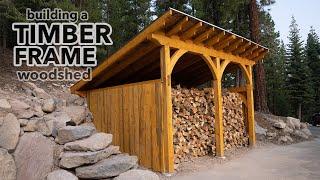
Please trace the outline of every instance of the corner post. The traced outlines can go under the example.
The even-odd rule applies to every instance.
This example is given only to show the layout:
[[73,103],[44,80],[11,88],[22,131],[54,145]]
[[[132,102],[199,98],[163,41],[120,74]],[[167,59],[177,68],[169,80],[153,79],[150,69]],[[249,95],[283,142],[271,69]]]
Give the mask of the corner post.
[[223,113],[222,94],[222,81],[221,83],[222,74],[220,64],[220,60],[219,58],[215,58],[217,70],[216,74],[216,78],[213,82],[214,92],[215,115],[215,138],[216,152],[216,156],[223,158],[224,158],[224,142],[223,123]]
[[164,154],[163,152],[164,158],[163,156],[164,167],[161,169],[165,172],[170,173],[174,172],[174,158],[173,137],[172,116],[172,110],[171,89],[171,83],[170,64],[171,66],[170,60],[171,62],[170,55],[170,47],[166,45],[163,45],[160,51],[160,61],[161,71],[162,93],[162,100],[163,106],[162,104],[163,112],[163,123],[162,121],[163,127],[162,135],[163,141],[163,148]]
[[256,143],[254,117],[254,104],[253,89],[253,85],[252,70],[252,66],[248,66],[249,78],[249,83],[248,81],[246,86],[247,100],[247,113],[248,117],[247,118],[248,122],[249,136],[249,143],[250,147],[254,147]]

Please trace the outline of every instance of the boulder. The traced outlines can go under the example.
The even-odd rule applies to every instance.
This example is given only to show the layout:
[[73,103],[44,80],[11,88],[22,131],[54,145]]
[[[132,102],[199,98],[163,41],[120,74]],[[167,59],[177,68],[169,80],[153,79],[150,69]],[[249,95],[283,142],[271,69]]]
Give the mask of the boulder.
[[304,139],[308,139],[309,138],[303,131],[299,130],[294,130],[293,134],[298,137]]
[[23,130],[26,132],[32,132],[37,131],[37,125],[38,119],[31,119],[31,121],[30,119],[25,127],[23,127]]
[[101,133],[97,133],[85,139],[79,140],[72,142],[67,143],[64,145],[64,149],[70,151],[96,151],[104,149],[112,143],[112,134]]
[[28,119],[32,118],[35,114],[34,111],[33,111],[30,109],[26,110],[20,110],[14,111],[18,118],[21,119]]
[[291,128],[294,129],[300,129],[300,120],[296,118],[291,117],[287,117],[286,120],[287,125]]
[[44,113],[41,106],[39,105],[35,105],[34,108],[34,115],[38,117],[43,117],[44,115]]
[[73,174],[65,170],[59,169],[60,170],[56,170],[48,174],[47,179],[48,180],[78,180],[78,177],[77,177]]
[[3,124],[4,118],[5,117],[0,117],[0,126]]
[[308,127],[307,123],[300,123],[300,128],[303,129],[308,128]]
[[256,134],[259,134],[266,135],[267,129],[265,129],[260,126],[256,123],[255,124],[255,130]]
[[91,135],[95,130],[95,128],[91,126],[67,126],[59,129],[58,129],[57,133],[56,142],[58,142],[60,144],[64,144],[68,142],[74,141],[80,139],[85,138]]
[[133,169],[119,175],[119,176],[114,178],[114,180],[146,180],[159,180],[159,176],[155,173],[151,171],[147,170]]
[[279,143],[286,143],[288,141],[286,136],[281,136],[278,140]]
[[310,130],[307,128],[303,128],[305,129],[301,129],[301,130],[304,134],[308,136],[312,136],[312,134]]
[[0,99],[0,108],[7,109],[11,109],[12,106],[10,104],[7,99]]
[[292,143],[293,141],[294,140],[290,137],[292,136],[286,136],[287,140],[287,141]]
[[20,127],[24,127],[27,126],[29,120],[27,119],[20,119],[18,120],[20,124]]
[[286,123],[285,123],[281,121],[277,122],[276,122],[272,125],[275,127],[279,129],[284,129],[286,127]]
[[275,132],[267,132],[266,135],[267,137],[272,138],[276,137],[277,135],[277,133]]
[[81,178],[94,179],[108,178],[117,176],[122,173],[123,173],[132,168],[136,166],[138,160],[136,156],[130,156],[126,154],[120,154],[118,155],[112,156],[106,159],[102,160],[97,163],[93,165],[85,166],[76,168],[76,173],[77,177]]
[[35,132],[31,133],[26,133],[21,137],[17,147],[14,153],[14,157],[17,168],[17,180],[41,180],[46,178],[47,174],[51,172],[54,166],[53,154],[54,152],[55,143],[41,134],[42,133]]
[[43,135],[47,136],[51,136],[53,129],[53,127],[52,122],[51,124],[48,120],[47,122],[44,118],[42,118],[38,120],[36,124],[36,127],[37,131],[41,132]]
[[61,154],[60,159],[60,167],[67,168],[71,168],[78,167],[84,165],[91,164],[95,163],[112,155],[120,153],[119,148],[118,146],[110,146],[105,149],[99,151],[91,152],[65,152]]
[[30,107],[31,106],[26,103],[22,101],[15,99],[14,100],[10,100],[10,104],[11,104],[13,110],[26,110],[30,108]]
[[51,96],[42,89],[38,87],[33,83],[29,82],[26,82],[25,85],[32,90],[32,95],[38,98],[43,99],[49,99],[50,97]]
[[85,119],[86,117],[86,108],[82,106],[69,106],[64,108],[64,112],[66,112],[71,119],[71,121],[72,121],[77,125],[81,124]]
[[54,111],[56,107],[56,105],[54,99],[50,98],[51,99],[47,99],[43,102],[42,109],[43,112],[50,113]]
[[0,179],[7,180],[16,180],[16,168],[14,160],[12,156],[13,155],[10,155],[6,149],[4,149],[0,148]]
[[289,134],[293,133],[293,129],[292,129],[287,126],[283,129],[282,130],[285,134]]
[[44,118],[49,126],[51,127],[52,131],[52,136],[55,137],[56,137],[59,129],[65,127],[66,127],[67,122],[71,121],[71,119],[66,113],[60,112],[52,113],[44,116]]
[[0,126],[0,147],[2,147],[8,150],[14,150],[17,144],[19,139],[20,129],[20,124],[14,114],[10,113],[4,117],[2,126]]

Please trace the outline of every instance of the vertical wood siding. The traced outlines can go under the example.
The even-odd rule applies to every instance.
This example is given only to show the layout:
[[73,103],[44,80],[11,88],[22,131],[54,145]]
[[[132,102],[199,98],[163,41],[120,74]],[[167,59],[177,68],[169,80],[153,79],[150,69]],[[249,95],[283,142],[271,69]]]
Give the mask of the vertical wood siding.
[[120,150],[129,154],[138,156],[140,164],[156,171],[163,171],[164,167],[163,147],[164,143],[162,137],[162,119],[161,84],[160,80],[152,80],[154,81],[149,81],[119,86],[88,91],[87,95],[89,107],[94,117],[94,123],[99,131],[113,134],[113,144],[120,146]]

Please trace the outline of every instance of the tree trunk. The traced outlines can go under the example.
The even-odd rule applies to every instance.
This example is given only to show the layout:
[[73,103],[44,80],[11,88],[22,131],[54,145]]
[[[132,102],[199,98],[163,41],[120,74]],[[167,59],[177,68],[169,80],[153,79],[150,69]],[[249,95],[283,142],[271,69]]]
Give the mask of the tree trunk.
[[298,108],[298,113],[297,111],[298,119],[302,120],[300,119],[302,118],[301,115],[302,117],[301,113],[302,105],[303,104],[299,103]]
[[[254,72],[255,88],[254,92],[255,106],[255,110],[258,111],[265,112],[269,112],[266,99],[266,90],[265,73],[263,64],[260,60],[254,68]],[[251,38],[254,42],[258,43],[260,42],[259,23],[259,13],[257,4],[256,0],[250,0],[250,6],[249,4],[250,14],[250,34]]]

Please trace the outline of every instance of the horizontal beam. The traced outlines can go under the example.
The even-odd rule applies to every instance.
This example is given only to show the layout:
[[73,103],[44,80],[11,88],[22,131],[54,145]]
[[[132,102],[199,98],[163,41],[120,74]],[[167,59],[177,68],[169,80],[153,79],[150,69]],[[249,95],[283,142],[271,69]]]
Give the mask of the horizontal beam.
[[182,30],[182,29],[186,22],[187,24],[188,20],[188,17],[185,17],[181,20],[175,25],[174,26],[171,30],[168,31],[167,35],[169,36],[173,35]]
[[177,39],[170,38],[166,36],[159,34],[151,34],[148,38],[153,41],[161,45],[167,45],[174,48],[186,50],[195,54],[203,54],[222,59],[230,60],[232,62],[239,63],[247,65],[254,65],[255,63],[254,61],[227,53],[213,49],[198,45],[195,44],[190,42],[187,42]]

